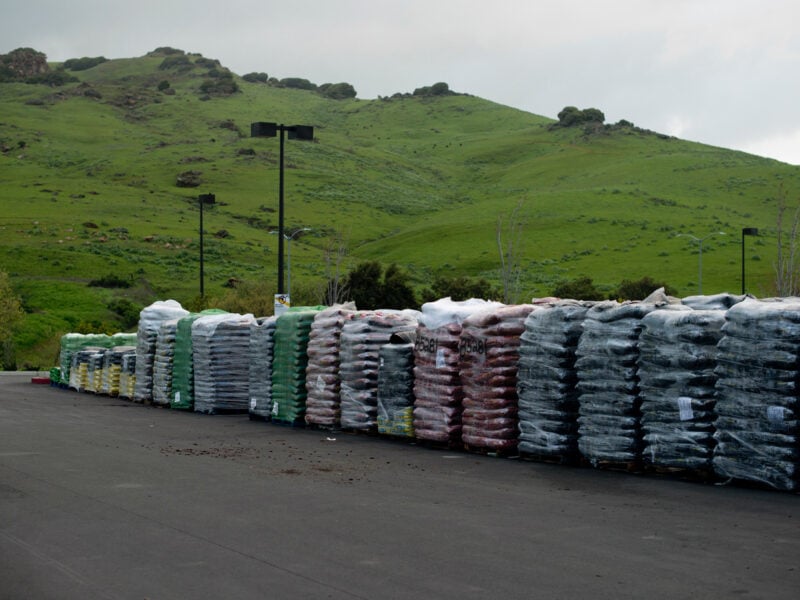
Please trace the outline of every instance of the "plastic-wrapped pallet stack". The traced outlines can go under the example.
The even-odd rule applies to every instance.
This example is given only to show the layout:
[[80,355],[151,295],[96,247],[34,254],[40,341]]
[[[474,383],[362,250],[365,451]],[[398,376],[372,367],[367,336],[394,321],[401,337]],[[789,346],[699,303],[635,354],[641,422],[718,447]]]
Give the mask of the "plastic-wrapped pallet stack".
[[308,363],[306,371],[306,385],[307,391],[305,421],[311,425],[328,428],[338,427],[340,423],[340,340],[342,328],[347,319],[355,312],[355,303],[348,303],[327,308],[317,314],[311,326],[307,350],[308,356]]
[[134,346],[133,350],[124,353],[122,357],[119,384],[119,398],[132,399],[135,391],[135,384],[136,350]]
[[251,418],[269,419],[272,409],[272,370],[274,339],[277,317],[271,316],[258,318],[251,324],[249,366],[249,414]]
[[226,313],[198,318],[192,325],[193,362],[194,366],[194,411],[209,414],[224,412],[248,412],[249,400],[249,372],[250,326],[255,320],[252,314],[243,315]]
[[108,349],[102,348],[95,353],[90,355],[87,365],[87,382],[85,387],[85,391],[95,393],[99,393],[102,391],[103,369],[105,361],[105,355]]
[[153,367],[153,404],[164,406],[169,406],[172,398],[173,364],[175,349],[176,332],[179,319],[170,319],[162,322],[157,335]]
[[671,306],[666,309],[651,312],[641,320],[644,328],[640,335],[638,372],[641,399],[641,425],[643,433],[643,464],[657,469],[707,476],[712,472],[711,460],[714,443],[715,396],[717,344],[722,336],[721,330],[725,317],[725,310],[693,310],[686,306]]
[[515,451],[518,443],[518,427],[517,380],[520,338],[525,329],[525,320],[535,308],[532,304],[496,307],[471,315],[464,320],[460,340],[460,375],[464,393],[462,421],[462,440],[468,449],[509,453]]
[[123,356],[128,353],[135,353],[135,346],[115,346],[105,353],[104,359],[103,374],[102,393],[113,396],[118,396],[120,393],[120,379],[122,368]]
[[179,319],[176,327],[173,358],[172,363],[172,389],[170,397],[170,408],[178,410],[194,410],[194,369],[192,335],[192,324],[199,318],[210,315],[229,314],[225,311],[217,309],[207,309],[199,313],[192,313]]
[[155,302],[141,311],[137,335],[137,347],[136,376],[134,400],[138,402],[150,402],[153,398],[153,371],[156,343],[159,329],[162,323],[169,319],[178,319],[190,314],[179,303],[173,300]]
[[377,431],[377,387],[380,347],[390,342],[392,334],[415,330],[417,326],[418,311],[400,311],[381,310],[357,312],[343,326],[340,342],[340,376],[341,424],[342,428],[364,431]]
[[278,317],[274,337],[272,380],[272,421],[293,425],[304,423],[307,393],[306,382],[306,370],[308,362],[307,350],[312,322],[322,307],[295,307]]
[[713,458],[714,471],[723,478],[763,483],[778,490],[798,490],[800,459],[800,431],[798,424],[800,377],[800,297],[765,301],[747,299],[727,310],[722,339],[719,343],[717,360],[716,445]]
[[671,302],[661,289],[643,301],[623,302],[610,301],[598,302],[587,311],[582,334],[576,350],[579,400],[579,434],[578,445],[581,453],[593,466],[615,468],[640,468],[641,462],[642,440],[641,436],[639,383],[637,371],[639,337],[642,329],[642,318],[657,308]]
[[520,356],[518,377],[519,439],[518,449],[520,454],[549,461],[567,464],[575,463],[578,458],[578,410],[577,373],[575,365],[577,345],[583,330],[583,321],[590,304],[573,300],[562,300],[543,307],[530,313],[525,322],[525,332],[521,335]]
[[72,353],[69,373],[69,387],[78,391],[85,391],[89,388],[90,382],[90,364],[93,357],[104,352],[105,348],[97,346],[86,346],[81,349]]
[[379,433],[400,437],[414,437],[413,424],[413,409],[414,397],[413,392],[414,342],[416,338],[416,330],[391,335],[389,343],[380,347],[377,389],[377,423]]
[[463,320],[473,313],[500,304],[477,299],[453,301],[449,297],[432,302],[423,304],[416,336],[414,356],[414,417],[413,424],[416,437],[422,440],[450,444],[461,444],[463,389],[461,383],[459,367],[459,346]]
[[[108,348],[112,345],[110,336],[103,334],[89,334],[67,333],[61,337],[60,346],[59,362],[61,370],[61,384],[70,384],[70,374],[73,354],[88,347],[97,348]],[[115,342],[120,345],[123,342]]]

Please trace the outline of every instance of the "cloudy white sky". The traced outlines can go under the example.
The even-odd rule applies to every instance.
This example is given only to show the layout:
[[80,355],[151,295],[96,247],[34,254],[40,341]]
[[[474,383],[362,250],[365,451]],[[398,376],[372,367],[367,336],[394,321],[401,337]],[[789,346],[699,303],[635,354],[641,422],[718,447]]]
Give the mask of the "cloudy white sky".
[[800,165],[800,33],[800,0],[122,0],[3,0],[0,12],[0,54],[22,46],[34,47],[55,61],[84,56],[137,57],[159,46],[172,46],[214,58],[239,75],[258,70],[276,77],[303,77],[317,83],[346,81],[354,85],[360,98],[369,99],[445,80],[452,89],[553,118],[565,105],[600,108],[610,123],[625,118],[638,126],[718,146],[738,149]]

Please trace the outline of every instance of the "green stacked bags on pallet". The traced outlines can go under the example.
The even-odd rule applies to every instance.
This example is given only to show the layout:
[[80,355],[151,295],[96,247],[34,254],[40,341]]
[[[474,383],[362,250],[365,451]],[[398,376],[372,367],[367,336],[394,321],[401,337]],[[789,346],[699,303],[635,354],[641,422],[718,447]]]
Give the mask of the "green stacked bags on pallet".
[[192,333],[192,324],[200,317],[217,314],[224,314],[225,311],[218,309],[208,309],[198,313],[193,313],[180,319],[177,324],[173,361],[172,386],[172,392],[169,406],[173,409],[192,411],[194,407],[194,379]]
[[304,421],[307,394],[306,383],[306,369],[308,361],[307,349],[312,324],[315,317],[324,307],[295,307],[277,318],[274,336],[274,354],[272,368],[272,420],[279,423],[298,424]]
[[60,384],[68,385],[70,381],[70,372],[73,354],[89,347],[95,347],[109,349],[114,347],[136,345],[137,333],[116,333],[110,336],[106,334],[90,334],[68,333],[61,337],[59,360],[60,370]]

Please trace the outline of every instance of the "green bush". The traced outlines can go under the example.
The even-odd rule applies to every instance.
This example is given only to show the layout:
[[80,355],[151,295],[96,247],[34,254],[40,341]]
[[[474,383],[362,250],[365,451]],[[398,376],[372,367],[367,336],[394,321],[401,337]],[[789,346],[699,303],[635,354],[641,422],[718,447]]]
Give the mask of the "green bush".
[[590,277],[582,277],[572,280],[560,282],[552,291],[551,294],[556,297],[560,298],[580,300],[599,300],[603,299],[603,294],[595,285],[593,281]]
[[392,309],[399,309],[412,308],[418,306],[413,289],[410,284],[408,275],[395,264],[390,265],[384,273],[381,264],[375,261],[367,261],[359,264],[348,274],[345,285],[351,298],[359,309],[372,310],[381,308]]
[[112,273],[102,276],[101,278],[90,281],[88,285],[90,287],[117,288],[129,288],[131,285],[130,281]]
[[251,83],[267,83],[269,79],[268,74],[263,72],[252,72],[244,75],[242,78],[244,80]]
[[187,71],[193,68],[192,62],[190,61],[189,57],[183,54],[171,54],[173,55],[166,56],[160,64],[158,68],[161,70],[170,70]]
[[589,108],[581,110],[573,106],[566,106],[558,114],[558,126],[563,127],[570,127],[590,123],[602,124],[605,120],[604,113],[598,109],[594,108]]
[[317,89],[317,85],[313,83],[306,79],[300,78],[296,78],[291,77],[279,80],[279,86],[287,88],[309,90],[313,91]]
[[658,289],[663,287],[668,295],[677,295],[676,291],[667,284],[653,280],[650,276],[645,276],[638,280],[623,280],[615,292],[615,297],[620,300],[642,300]]
[[500,293],[485,278],[477,279],[473,279],[463,276],[456,277],[436,276],[430,288],[422,291],[422,296],[423,302],[428,302],[443,298],[449,297],[453,300],[458,301],[466,300],[471,298],[490,299],[499,297]]
[[100,56],[98,57],[86,57],[71,59],[69,59],[63,63],[63,68],[72,71],[84,71],[92,68],[107,61],[106,57]]
[[319,86],[318,90],[320,94],[328,98],[338,100],[342,99],[355,98],[357,94],[355,89],[351,84],[342,82],[334,84],[326,83]]

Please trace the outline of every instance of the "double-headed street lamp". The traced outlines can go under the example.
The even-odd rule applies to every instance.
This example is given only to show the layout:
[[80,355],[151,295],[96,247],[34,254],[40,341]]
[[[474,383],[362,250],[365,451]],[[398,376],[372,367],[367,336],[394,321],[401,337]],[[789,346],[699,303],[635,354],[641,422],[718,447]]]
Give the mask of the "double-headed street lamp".
[[742,240],[741,244],[742,248],[741,275],[742,295],[746,294],[745,277],[745,236],[758,236],[759,232],[757,228],[748,227],[746,228],[742,228]]
[[725,233],[720,231],[718,232],[714,232],[702,238],[698,238],[690,234],[679,234],[675,237],[688,237],[698,243],[699,249],[698,276],[698,294],[702,296],[702,262],[703,242],[711,237],[715,235],[725,235]]
[[279,216],[278,233],[279,237],[278,260],[278,294],[283,295],[284,291],[284,233],[284,145],[285,133],[288,132],[289,139],[293,139],[309,141],[313,140],[313,126],[297,125],[288,126],[281,124],[262,122],[251,123],[251,137],[274,137],[280,132],[279,173]]

